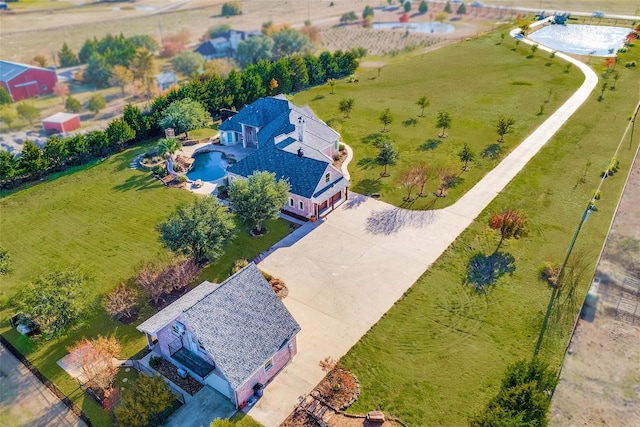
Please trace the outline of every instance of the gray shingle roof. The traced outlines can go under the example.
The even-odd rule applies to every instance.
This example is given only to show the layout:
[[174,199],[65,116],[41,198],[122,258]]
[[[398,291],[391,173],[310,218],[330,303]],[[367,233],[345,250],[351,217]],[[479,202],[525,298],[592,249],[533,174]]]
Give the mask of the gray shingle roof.
[[195,334],[234,389],[240,387],[284,345],[300,331],[300,327],[276,295],[255,264],[252,263],[228,279],[185,312],[182,318],[184,322]]
[[276,295],[255,264],[252,263],[219,285],[208,282],[204,282],[164,309],[137,327],[140,331],[154,334],[174,320],[180,319],[195,335],[234,389],[240,387],[284,345],[300,331],[299,325]]

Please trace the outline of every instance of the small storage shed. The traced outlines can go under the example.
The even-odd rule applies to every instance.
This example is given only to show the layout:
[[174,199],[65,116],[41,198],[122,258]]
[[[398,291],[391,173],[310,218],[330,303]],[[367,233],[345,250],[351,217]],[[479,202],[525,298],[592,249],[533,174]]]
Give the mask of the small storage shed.
[[43,120],[42,123],[44,129],[48,134],[55,133],[63,133],[70,132],[74,130],[79,129],[81,126],[79,115],[76,114],[59,112]]

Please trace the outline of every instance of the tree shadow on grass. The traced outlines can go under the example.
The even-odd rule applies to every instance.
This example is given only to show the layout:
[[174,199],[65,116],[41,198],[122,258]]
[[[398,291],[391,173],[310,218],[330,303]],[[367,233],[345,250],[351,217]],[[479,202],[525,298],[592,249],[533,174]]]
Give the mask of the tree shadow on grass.
[[491,160],[497,160],[502,155],[503,151],[503,149],[501,145],[497,143],[495,143],[486,147],[481,153],[481,157],[483,158],[487,158]]
[[317,101],[325,99],[325,96],[323,95],[317,95],[310,101],[314,102],[312,101]]
[[403,127],[405,127],[416,126],[418,122],[417,119],[413,118],[409,118],[409,119],[403,121],[402,123]]
[[389,140],[388,139],[388,138],[379,132],[375,132],[377,133],[372,133],[365,136],[360,139],[363,144],[372,145],[375,147],[379,147],[383,141]]
[[435,211],[416,211],[397,208],[390,208],[385,210],[372,212],[366,221],[366,232],[373,234],[377,234],[390,235],[399,231],[401,228],[408,227],[420,228],[433,222],[437,215]]
[[371,194],[380,192],[381,184],[380,179],[364,179],[357,182],[353,187],[353,191],[354,191],[360,194]]
[[379,166],[375,159],[371,158],[361,158],[357,163],[357,165],[360,169],[367,170],[377,166]]
[[512,275],[515,270],[515,259],[511,254],[502,252],[495,252],[488,256],[482,253],[475,254],[469,261],[467,269],[467,274],[464,283],[473,286],[476,292],[481,293],[485,293],[491,290],[499,278],[506,274]]
[[433,150],[437,148],[442,142],[442,140],[438,139],[428,139],[426,142],[419,146],[417,150],[420,151],[424,151]]
[[145,190],[156,187],[158,184],[154,178],[147,174],[138,174],[130,177],[123,182],[113,187],[116,191],[123,191],[136,190],[138,191]]

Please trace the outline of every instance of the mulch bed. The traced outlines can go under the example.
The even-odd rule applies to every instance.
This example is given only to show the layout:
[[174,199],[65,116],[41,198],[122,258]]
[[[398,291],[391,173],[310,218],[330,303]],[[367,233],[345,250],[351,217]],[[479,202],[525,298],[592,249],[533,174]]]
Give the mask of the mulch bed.
[[300,408],[295,409],[279,427],[315,427],[319,426],[318,422],[309,414]]
[[349,371],[340,367],[336,367],[330,371],[320,383],[316,386],[312,392],[317,398],[330,406],[339,410],[343,410],[350,406],[357,398],[359,394],[359,383],[355,376]]
[[120,316],[118,319],[119,322],[125,325],[128,325],[134,322],[138,317],[138,312],[134,310],[131,314],[130,316],[124,315]]
[[180,290],[175,290],[168,294],[163,294],[156,303],[152,300],[149,301],[150,305],[157,311],[161,310],[175,301],[185,294],[189,290],[188,288],[184,288]]
[[288,294],[289,292],[288,288],[285,284],[284,282],[279,279],[275,278],[272,278],[269,282],[269,283],[279,299],[281,300],[285,298]]
[[202,389],[205,386],[190,376],[185,379],[181,378],[177,373],[177,367],[165,359],[161,359],[159,363],[154,369],[192,396]]

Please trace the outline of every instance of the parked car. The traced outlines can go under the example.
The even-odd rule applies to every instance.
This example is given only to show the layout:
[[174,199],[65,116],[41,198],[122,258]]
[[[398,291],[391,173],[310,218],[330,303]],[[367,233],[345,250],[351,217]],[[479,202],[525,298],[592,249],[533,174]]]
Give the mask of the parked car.
[[603,18],[605,14],[601,11],[596,11],[591,15],[595,18]]

